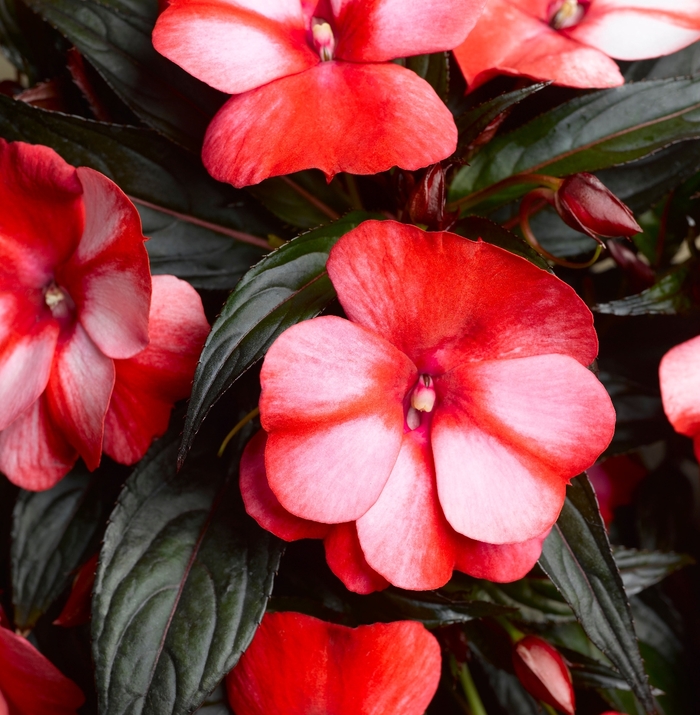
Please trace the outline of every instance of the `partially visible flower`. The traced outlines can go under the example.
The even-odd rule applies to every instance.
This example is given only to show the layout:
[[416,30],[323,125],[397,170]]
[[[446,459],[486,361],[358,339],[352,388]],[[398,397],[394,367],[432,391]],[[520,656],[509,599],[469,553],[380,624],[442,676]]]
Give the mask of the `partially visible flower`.
[[91,603],[92,593],[95,581],[99,554],[97,553],[79,568],[74,579],[70,595],[58,617],[53,621],[53,625],[65,627],[73,627],[89,622],[91,614]]
[[559,85],[584,88],[604,88],[623,84],[624,79],[613,57],[620,60],[638,60],[672,53],[700,39],[700,3],[694,0],[489,0],[483,14],[474,29],[454,53],[471,90],[500,74],[522,76],[537,80],[550,80]]
[[609,237],[625,236],[630,237],[642,231],[631,210],[621,201],[595,176],[589,173],[582,172],[565,178],[558,190],[554,192],[554,205],[562,220],[572,228],[598,240],[598,236]]
[[529,635],[514,644],[512,655],[513,664],[517,677],[528,692],[537,699],[569,715],[575,715],[575,698],[570,671],[560,653],[546,641],[538,636]]
[[593,463],[612,437],[615,413],[604,389],[587,367],[597,355],[597,342],[590,312],[569,286],[523,259],[485,242],[474,242],[449,233],[428,233],[402,223],[369,221],[342,237],[332,250],[326,267],[349,320],[325,315],[285,330],[268,351],[262,370],[261,420],[264,431],[249,444],[241,464],[241,488],[247,509],[264,527],[289,540],[306,536],[324,538],[329,565],[351,590],[366,592],[388,582],[407,589],[435,589],[448,581],[454,568],[482,578],[505,582],[522,577],[537,561],[543,540],[561,510],[568,480]]
[[318,167],[330,178],[336,173],[373,174],[397,166],[414,171],[450,156],[456,147],[457,131],[451,113],[428,83],[411,71],[390,61],[396,58],[448,50],[462,42],[480,14],[486,0],[276,0],[173,0],[160,16],[153,32],[154,48],[196,77],[231,96],[207,129],[202,156],[206,168],[216,178],[239,187],[257,183],[270,177]]
[[607,527],[613,522],[615,508],[630,504],[635,489],[648,473],[646,467],[632,455],[616,455],[591,467],[586,471],[595,491],[602,517]]
[[208,329],[199,297],[191,286],[169,275],[151,279],[139,216],[134,206],[113,182],[91,168],[73,168],[48,147],[0,141],[0,468],[11,481],[26,489],[45,490],[57,482],[81,456],[90,470],[98,465],[103,451],[121,463],[131,464],[142,457],[154,437],[164,433],[174,401],[188,396],[196,361]]
[[0,715],[76,715],[77,709],[81,707],[85,699],[79,687],[66,677],[25,639],[6,628],[0,626]]
[[422,715],[435,694],[440,677],[441,657],[438,642],[420,623],[407,621],[369,625],[352,628],[329,623],[299,613],[266,613],[248,649],[225,680],[230,703],[237,715],[306,715],[313,713],[339,715]]
[[671,424],[676,431],[693,439],[696,458],[700,461],[700,335],[674,347],[662,358],[659,369],[660,387],[664,410]]

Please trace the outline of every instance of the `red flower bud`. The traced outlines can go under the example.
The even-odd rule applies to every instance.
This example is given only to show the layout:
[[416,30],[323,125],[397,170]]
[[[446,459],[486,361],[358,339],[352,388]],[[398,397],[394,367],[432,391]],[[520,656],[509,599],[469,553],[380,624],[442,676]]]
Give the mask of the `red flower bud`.
[[606,188],[598,178],[588,173],[579,173],[565,178],[555,194],[555,208],[564,222],[571,227],[592,237],[600,242],[598,236],[611,237],[623,236],[629,237],[643,230],[636,221],[631,210]]
[[535,698],[569,715],[574,715],[575,709],[575,699],[570,672],[560,653],[542,638],[530,635],[517,642],[513,650],[513,665],[517,676],[527,691]]
[[435,164],[427,170],[423,178],[416,186],[412,192],[408,204],[408,209],[411,219],[414,223],[427,225],[430,230],[444,230],[450,227],[458,217],[458,212],[450,213],[445,211],[446,198],[445,179],[445,172],[440,164]]

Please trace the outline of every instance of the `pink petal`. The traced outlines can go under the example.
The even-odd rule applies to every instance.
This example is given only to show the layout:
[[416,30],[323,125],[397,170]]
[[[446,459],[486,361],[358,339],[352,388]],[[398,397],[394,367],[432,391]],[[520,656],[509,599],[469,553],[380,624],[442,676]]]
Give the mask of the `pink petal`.
[[56,273],[57,283],[66,287],[77,308],[79,320],[92,339],[104,354],[112,358],[128,358],[143,349],[148,343],[148,316],[150,297],[150,270],[138,213],[124,193],[111,181],[101,174],[82,166],[77,171],[84,190],[85,216],[85,228],[80,244],[69,262]]
[[18,142],[8,143],[0,139],[0,278],[5,286],[16,284],[28,288],[40,289],[51,282],[55,267],[67,259],[76,248],[83,228],[82,188],[74,168],[70,166],[51,148]]
[[542,545],[550,530],[549,528],[542,535],[521,543],[495,545],[473,540],[463,537],[459,539],[458,544],[455,568],[476,578],[502,583],[507,583],[521,579],[532,569],[541,555]]
[[238,94],[266,84],[278,78],[299,73],[320,62],[319,55],[309,46],[300,2],[235,2],[228,0],[186,0],[174,3],[159,17],[153,32],[153,43],[156,50],[207,84],[229,94]]
[[700,39],[700,5],[694,0],[675,0],[671,3],[666,0],[604,0],[593,3],[581,22],[567,32],[573,39],[597,49],[612,57],[623,60],[638,60],[673,53]]
[[9,705],[11,715],[76,715],[76,711],[84,702],[83,694],[75,684],[65,676],[24,638],[5,628],[0,628],[0,691]]
[[0,430],[6,428],[34,403],[46,388],[59,334],[59,326],[44,303],[42,294],[33,295],[17,291],[0,294]]
[[411,358],[421,372],[439,373],[450,369],[461,362],[554,353],[569,355],[585,365],[591,364],[597,353],[597,340],[590,311],[572,289],[562,281],[524,259],[490,244],[471,241],[447,232],[425,232],[416,227],[391,221],[367,221],[341,238],[331,251],[327,266],[330,277],[348,317],[385,338]]
[[264,430],[259,430],[247,444],[242,456],[240,466],[240,489],[247,513],[262,527],[285,541],[293,541],[305,538],[323,539],[332,527],[296,517],[283,508],[268,485],[265,469],[264,456],[267,436]]
[[18,418],[7,428],[0,432],[0,469],[10,481],[24,489],[34,491],[42,491],[52,487],[74,466],[79,454],[64,438],[58,425],[54,424],[49,414],[45,396],[41,396]]
[[261,373],[262,394],[260,404],[262,426],[269,434],[265,459],[270,487],[286,510],[305,519],[326,523],[353,521],[366,512],[378,497],[393,467],[400,448],[403,431],[403,399],[416,378],[415,368],[407,358],[387,342],[366,330],[338,317],[326,316],[295,325],[283,333],[268,351]]
[[623,78],[616,63],[600,52],[587,47],[550,28],[546,22],[548,2],[508,2],[504,0],[490,0],[476,26],[463,43],[453,51],[471,91],[498,74],[520,75],[541,80],[552,80],[557,84],[576,87],[607,87],[622,84]]
[[370,566],[394,585],[405,589],[426,590],[442,587],[451,578],[455,556],[454,533],[445,520],[438,498],[431,450],[427,436],[421,429],[405,433],[401,450],[393,470],[378,500],[357,522],[357,532],[362,549]]
[[333,525],[324,540],[325,551],[327,563],[332,572],[337,576],[350,591],[364,595],[387,588],[390,584],[386,579],[368,565],[359,541],[355,522]]
[[403,0],[331,0],[336,26],[338,30],[336,56],[341,59],[357,62],[376,62],[414,55],[433,53],[452,49],[461,43],[475,24],[485,4],[485,0],[431,0],[407,3]]
[[120,463],[133,464],[144,455],[154,438],[162,435],[166,431],[174,402],[189,396],[195,368],[209,328],[198,293],[187,283],[172,276],[153,276],[152,295],[149,323],[150,342],[147,348],[130,359],[115,361],[116,374],[114,388],[105,421],[104,451]]
[[238,715],[307,715],[311,713],[332,713],[336,715],[374,715],[380,713],[395,715],[421,715],[436,691],[440,675],[440,649],[436,639],[420,624],[408,621],[348,628],[296,613],[268,613],[264,617],[252,643],[226,681],[229,700]]
[[213,177],[240,187],[258,183],[267,178],[313,168],[321,169],[329,179],[337,173],[374,174],[397,166],[414,171],[451,155],[456,147],[457,131],[451,114],[428,83],[409,70],[394,64],[356,64],[329,60],[299,74],[280,79],[229,100],[214,118],[207,131],[202,156],[205,166]]
[[70,334],[62,337],[58,344],[53,367],[46,392],[47,402],[52,420],[57,424],[71,445],[77,449],[91,471],[100,463],[105,416],[114,384],[115,376],[114,362],[102,353],[78,322]]
[[659,371],[660,385],[664,411],[676,431],[682,434],[693,437],[700,433],[700,336],[673,347],[661,360]]

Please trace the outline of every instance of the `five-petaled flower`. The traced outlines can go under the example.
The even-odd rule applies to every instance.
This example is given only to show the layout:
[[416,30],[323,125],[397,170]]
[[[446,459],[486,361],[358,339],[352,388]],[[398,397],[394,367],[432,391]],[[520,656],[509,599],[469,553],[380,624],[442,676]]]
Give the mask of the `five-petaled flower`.
[[329,178],[339,172],[374,174],[396,165],[412,171],[447,158],[456,148],[457,132],[452,115],[428,83],[409,70],[390,61],[396,58],[448,50],[458,45],[474,25],[486,0],[227,0],[172,0],[154,28],[153,43],[158,51],[204,82],[233,96],[215,116],[206,134],[202,158],[213,177],[240,186],[255,184],[267,178],[311,168],[321,169]]
[[551,80],[560,85],[584,88],[604,88],[623,84],[624,80],[614,59],[635,60],[655,57],[676,51],[700,39],[700,4],[695,0],[490,0],[475,28],[454,53],[470,88],[473,89],[499,74],[523,76],[538,80]]
[[329,623],[298,613],[266,613],[250,646],[226,680],[229,700],[237,715],[306,715],[310,713],[332,713],[336,715],[373,715],[377,713],[396,715],[422,715],[436,691],[440,677],[441,657],[438,642],[420,623],[406,621],[368,625],[352,628]]
[[26,640],[0,624],[0,715],[75,715],[84,702],[84,697],[77,685],[67,678]]
[[208,330],[200,298],[191,286],[169,275],[151,278],[138,211],[114,183],[91,168],[73,168],[48,147],[0,141],[0,468],[12,481],[26,489],[47,489],[57,482],[81,456],[90,470],[98,466],[102,451],[121,463],[132,464],[142,457],[154,437],[164,433],[174,401],[187,397],[198,356]]
[[270,347],[262,368],[261,422],[264,429],[250,443],[241,463],[241,488],[248,512],[262,525],[284,539],[324,538],[329,565],[351,590],[367,592],[391,584],[410,589],[430,589],[446,584],[454,568],[479,577],[508,582],[524,576],[539,556],[542,540],[562,509],[567,481],[592,464],[612,438],[615,416],[609,396],[588,367],[597,355],[597,340],[590,311],[569,286],[526,260],[493,245],[444,232],[429,233],[394,221],[367,221],[340,239],[329,255],[327,270],[349,320],[327,315],[290,327]]

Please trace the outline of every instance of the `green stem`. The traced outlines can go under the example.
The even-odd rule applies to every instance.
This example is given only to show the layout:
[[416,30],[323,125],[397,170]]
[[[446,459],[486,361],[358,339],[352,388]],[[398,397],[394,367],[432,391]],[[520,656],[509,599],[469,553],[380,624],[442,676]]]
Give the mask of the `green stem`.
[[543,708],[548,715],[558,715],[557,711],[550,705],[541,701],[540,702],[540,703]]
[[547,175],[522,173],[512,176],[505,179],[484,189],[468,195],[447,205],[447,210],[451,211],[467,209],[477,205],[492,196],[509,187],[524,184],[534,184],[548,188],[555,192],[560,186],[563,180]]
[[249,422],[259,415],[259,407],[256,407],[240,420],[227,435],[223,441],[217,453],[218,458],[222,457],[226,448],[233,437]]
[[280,179],[301,196],[332,220],[336,220],[340,218],[340,215],[312,194],[306,190],[287,176],[281,176]]
[[487,715],[487,714],[474,682],[467,664],[461,662],[458,667],[458,673],[461,684],[471,711],[472,715]]
[[516,643],[520,640],[525,637],[525,634],[516,627],[507,619],[504,617],[500,616],[495,619],[504,629],[508,634],[512,642]]

